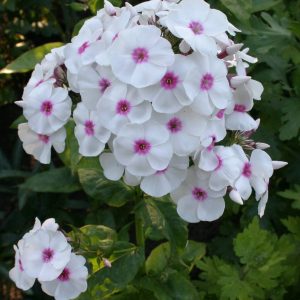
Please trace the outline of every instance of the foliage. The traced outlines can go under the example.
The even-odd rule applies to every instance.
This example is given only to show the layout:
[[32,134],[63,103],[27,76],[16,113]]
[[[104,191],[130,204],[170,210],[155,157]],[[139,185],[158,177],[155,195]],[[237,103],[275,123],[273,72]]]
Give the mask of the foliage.
[[[263,121],[257,138],[270,143],[272,156],[290,163],[286,169],[277,173],[270,186],[270,198],[264,218],[258,221],[253,203],[240,207],[227,201],[228,211],[220,220],[212,223],[201,223],[189,226],[178,217],[174,205],[167,199],[155,199],[144,195],[136,189],[127,187],[121,182],[110,182],[105,179],[97,159],[86,159],[77,154],[78,145],[73,135],[68,134],[66,151],[53,159],[51,166],[42,166],[25,155],[17,139],[15,129],[8,129],[21,113],[10,103],[21,97],[23,87],[28,79],[29,73],[19,74],[30,69],[56,42],[66,43],[79,28],[82,24],[81,20],[94,14],[104,3],[98,0],[48,0],[36,1],[4,0],[0,6],[0,14],[3,25],[0,29],[0,70],[0,118],[1,122],[0,169],[0,258],[1,262],[0,276],[6,287],[10,284],[6,274],[13,264],[13,253],[12,246],[32,224],[35,216],[40,218],[55,217],[60,224],[67,224],[63,228],[68,234],[76,250],[87,257],[90,274],[88,291],[78,299],[157,299],[161,300],[186,299],[298,299],[300,295],[300,268],[298,261],[300,250],[300,220],[299,216],[300,200],[299,117],[300,73],[296,66],[300,63],[300,0],[211,0],[211,4],[227,13],[230,20],[244,32],[239,37],[251,50],[251,54],[258,57],[260,63],[250,69],[255,78],[263,82],[265,89],[262,101],[255,106]],[[142,222],[146,241],[145,245],[139,243],[133,223],[135,214]],[[19,299],[42,299],[39,288],[35,286],[32,291],[21,295]],[[111,269],[105,266],[104,257],[112,263]],[[70,122],[67,129],[69,133],[73,130],[74,124]],[[0,287],[0,299],[6,299],[7,293],[2,296]],[[122,1],[112,1],[118,5]]]

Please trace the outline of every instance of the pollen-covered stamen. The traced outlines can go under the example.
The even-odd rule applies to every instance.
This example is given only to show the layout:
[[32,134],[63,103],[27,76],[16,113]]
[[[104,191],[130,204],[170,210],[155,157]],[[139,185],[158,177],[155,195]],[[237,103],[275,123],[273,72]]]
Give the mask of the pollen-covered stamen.
[[247,162],[247,163],[244,164],[242,175],[243,173],[243,177],[244,176],[248,178],[250,178],[252,174],[251,168],[251,164]]
[[246,106],[241,104],[236,104],[234,107],[234,111],[239,112],[245,112],[246,110]]
[[149,58],[148,50],[144,48],[135,48],[132,53],[132,58],[136,64],[139,64],[147,62]]
[[169,90],[175,89],[179,81],[178,75],[177,77],[173,72],[167,72],[161,80],[161,85],[164,89]]
[[43,142],[45,144],[47,144],[49,141],[49,136],[40,134],[38,136],[39,140]]
[[51,101],[50,100],[46,100],[44,101],[43,101],[41,105],[40,110],[44,115],[49,116],[52,114],[53,109],[53,105]]
[[181,120],[177,117],[173,117],[175,118],[170,119],[167,124],[167,129],[172,133],[176,133],[182,130],[183,125]]
[[69,281],[70,279],[70,270],[68,268],[64,268],[64,269],[60,275],[59,274],[58,280],[62,281],[63,282]]
[[107,79],[103,78],[99,81],[99,85],[101,93],[104,93],[107,88],[111,85],[111,82]]
[[123,99],[119,101],[118,102],[116,106],[116,113],[120,115],[126,116],[131,110],[131,105],[129,101],[125,99]]
[[141,155],[145,155],[149,153],[151,149],[151,145],[147,140],[141,139],[140,140],[136,140],[134,143],[134,152],[137,154]]
[[207,199],[207,192],[205,190],[201,188],[196,187],[192,190],[192,194],[195,200],[199,201],[203,201]]
[[49,248],[47,248],[43,250],[42,255],[42,259],[44,263],[48,263],[53,259],[54,253],[53,249]]
[[81,54],[79,55],[83,54],[90,45],[89,46],[89,41],[88,43],[87,41],[83,43],[78,49],[78,54]]
[[195,35],[200,35],[202,34],[204,29],[201,23],[196,21],[192,21],[191,24],[190,22],[188,27],[192,30]]
[[94,128],[95,126],[95,125],[91,120],[87,120],[84,125],[85,127],[85,133],[89,136],[93,136],[95,132]]
[[201,90],[206,91],[210,90],[212,88],[214,81],[214,77],[210,74],[208,73],[204,75],[201,80],[200,85]]

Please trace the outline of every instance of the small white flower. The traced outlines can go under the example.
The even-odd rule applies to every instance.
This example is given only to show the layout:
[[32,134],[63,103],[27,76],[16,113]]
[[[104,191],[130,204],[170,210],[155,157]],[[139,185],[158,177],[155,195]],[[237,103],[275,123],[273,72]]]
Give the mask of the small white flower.
[[229,25],[227,18],[222,12],[214,9],[210,9],[209,4],[202,0],[183,0],[177,7],[177,8],[171,11],[167,17],[166,24],[169,30],[176,36],[183,39],[195,50],[207,55],[214,55],[217,51],[216,41],[212,38],[224,32],[228,29]]
[[15,103],[23,108],[23,113],[26,118],[31,129],[40,134],[48,135],[53,133],[62,127],[66,124],[71,114],[71,100],[66,89],[58,87],[59,88],[54,88],[51,84],[43,83],[33,90],[29,95],[24,101],[18,101]]
[[65,128],[62,128],[50,135],[38,134],[32,130],[30,128],[27,123],[23,123],[18,125],[18,134],[21,141],[22,141],[25,152],[29,154],[34,156],[34,158],[44,164],[49,164],[51,159],[51,148],[53,147],[58,153],[62,153],[64,151],[65,147],[66,132]]
[[151,25],[147,26],[143,26],[141,25],[122,31],[111,47],[109,55],[110,57],[110,61],[113,72],[118,79],[135,87],[140,88],[152,85],[158,82],[166,72],[167,68],[174,63],[174,54],[172,50],[171,45],[167,40],[161,37],[161,31],[156,27]]
[[142,98],[139,93],[137,89],[131,87],[124,84],[119,84],[114,86],[106,95],[102,97],[97,107],[98,111],[98,117],[101,121],[104,126],[115,134],[117,134],[125,124],[131,123],[132,124],[140,124],[145,122],[149,120],[151,116],[152,108],[150,103]]
[[188,171],[188,174],[186,179],[180,187],[171,194],[172,199],[177,203],[177,211],[181,218],[188,222],[193,223],[201,221],[212,221],[217,219],[223,214],[225,207],[225,203],[223,197],[226,192],[226,188],[218,191],[215,191],[209,188],[209,173],[206,173],[195,167],[191,167]]
[[23,240],[19,240],[18,247],[14,245],[15,255],[15,266],[9,271],[9,275],[10,279],[14,281],[17,287],[25,291],[29,289],[34,285],[35,279],[35,278],[28,275],[24,269],[23,263],[22,260],[23,244]]
[[53,280],[60,275],[67,264],[70,260],[71,251],[71,247],[62,233],[58,231],[54,232],[49,230],[39,230],[30,236],[24,239],[24,246],[22,256],[22,263],[27,274],[32,277],[36,278],[40,281],[48,281]]
[[175,55],[175,60],[174,64],[167,69],[167,71],[157,84],[152,86],[147,87],[141,90],[141,95],[147,100],[151,101],[153,106],[154,110],[161,113],[174,113],[179,111],[183,107],[191,104],[192,100],[187,97],[183,84],[185,78],[187,73],[191,68],[185,56],[179,55]]
[[64,300],[75,299],[81,293],[86,291],[87,287],[87,283],[88,271],[85,265],[86,261],[84,257],[73,253],[72,252],[70,260],[64,268],[57,278],[52,281],[41,281],[42,290],[47,294],[54,297],[57,300]]
[[125,166],[130,173],[136,176],[147,176],[153,174],[157,171],[163,170],[168,166],[173,154],[172,147],[169,141],[169,135],[168,131],[165,127],[154,121],[149,121],[141,125],[129,124],[125,125],[119,132],[113,143],[114,153],[116,158],[119,163]]
[[232,96],[228,80],[227,79],[227,69],[223,61],[217,58],[204,56],[195,53],[189,56],[189,58],[194,66],[192,70],[187,75],[183,84],[187,94],[193,101],[191,108],[200,113],[206,116],[213,114],[217,110],[226,108]]
[[79,103],[73,113],[73,115],[76,125],[74,132],[79,144],[79,153],[85,156],[96,156],[100,154],[104,149],[105,145],[110,137],[110,133],[107,129],[102,126],[97,111],[88,110],[83,103]]

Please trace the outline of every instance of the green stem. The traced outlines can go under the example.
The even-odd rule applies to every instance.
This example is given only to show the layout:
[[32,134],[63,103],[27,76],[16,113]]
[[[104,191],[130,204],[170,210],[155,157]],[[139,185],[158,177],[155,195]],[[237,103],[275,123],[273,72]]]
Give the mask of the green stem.
[[139,190],[137,190],[136,195],[136,201],[135,218],[135,222],[136,240],[137,246],[143,249],[144,251],[145,245],[144,224],[143,219],[141,215],[140,211],[138,208],[141,203],[142,200],[143,202],[143,195],[141,191]]

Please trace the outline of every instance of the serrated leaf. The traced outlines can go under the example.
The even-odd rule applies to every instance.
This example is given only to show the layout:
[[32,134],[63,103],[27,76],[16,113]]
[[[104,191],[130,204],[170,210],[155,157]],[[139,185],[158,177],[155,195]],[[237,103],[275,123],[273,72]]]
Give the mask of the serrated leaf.
[[0,69],[0,74],[22,73],[27,72],[34,69],[35,65],[41,61],[44,57],[45,55],[51,51],[51,49],[59,47],[63,45],[63,43],[59,42],[55,42],[53,43],[48,43],[30,50],[26,52],[20,56],[1,70]]
[[289,140],[293,138],[298,136],[300,127],[300,117],[299,119],[300,111],[300,103],[299,99],[288,99],[283,103],[282,108],[282,115],[283,113],[282,120],[283,125],[280,129],[280,134],[279,136],[281,140],[286,141],[284,140]]
[[282,222],[287,229],[300,241],[300,217],[291,217],[291,216],[286,219],[282,220]]
[[228,9],[232,12],[235,17],[244,21],[247,21],[250,17],[252,9],[252,0],[221,0],[222,4]]
[[21,186],[21,188],[35,192],[48,193],[70,193],[75,192],[81,190],[81,187],[77,179],[73,176],[68,168],[62,167],[63,168],[58,168],[36,174],[26,180]]

